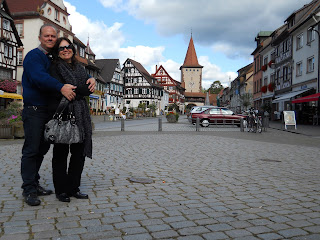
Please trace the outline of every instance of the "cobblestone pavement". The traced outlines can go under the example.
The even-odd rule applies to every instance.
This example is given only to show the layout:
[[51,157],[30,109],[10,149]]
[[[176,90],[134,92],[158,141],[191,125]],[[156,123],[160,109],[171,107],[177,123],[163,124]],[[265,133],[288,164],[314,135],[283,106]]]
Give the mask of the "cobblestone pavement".
[[[233,132],[220,133],[208,132],[192,133],[188,132],[176,133],[128,133],[98,132],[94,134],[94,159],[87,159],[83,175],[81,190],[89,194],[90,200],[72,199],[70,203],[59,202],[54,195],[41,197],[41,206],[31,207],[25,204],[21,195],[20,156],[22,141],[5,141],[9,144],[0,144],[1,159],[0,180],[0,195],[1,201],[0,222],[1,226],[0,239],[122,239],[126,240],[137,239],[297,239],[320,239],[320,140],[281,131],[271,130],[261,134]],[[50,160],[51,152],[46,155],[40,174],[42,185],[53,189]],[[153,183],[149,184],[133,183],[128,180],[132,177],[153,179]],[[299,143],[311,143],[308,146]]]

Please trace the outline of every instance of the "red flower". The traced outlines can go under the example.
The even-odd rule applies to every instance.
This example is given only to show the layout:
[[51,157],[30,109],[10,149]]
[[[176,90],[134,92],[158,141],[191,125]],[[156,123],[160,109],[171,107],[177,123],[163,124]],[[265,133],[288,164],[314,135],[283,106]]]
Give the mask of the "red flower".
[[261,86],[261,92],[266,93],[267,91],[267,86],[263,86],[262,88]]
[[263,65],[261,68],[262,71],[266,71],[267,69],[267,65]]
[[269,83],[268,88],[268,89],[271,93],[273,91],[275,86],[274,83]]

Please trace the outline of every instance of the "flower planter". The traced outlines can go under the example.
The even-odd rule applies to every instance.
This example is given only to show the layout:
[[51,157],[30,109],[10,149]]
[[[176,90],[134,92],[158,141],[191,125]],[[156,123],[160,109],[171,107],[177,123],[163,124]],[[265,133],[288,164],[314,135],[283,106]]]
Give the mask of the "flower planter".
[[23,122],[19,122],[21,121],[17,122],[16,122],[12,124],[13,126],[13,134],[15,138],[24,138],[24,133]]
[[0,139],[12,139],[14,137],[13,134],[13,127],[12,125],[4,124],[0,124]]

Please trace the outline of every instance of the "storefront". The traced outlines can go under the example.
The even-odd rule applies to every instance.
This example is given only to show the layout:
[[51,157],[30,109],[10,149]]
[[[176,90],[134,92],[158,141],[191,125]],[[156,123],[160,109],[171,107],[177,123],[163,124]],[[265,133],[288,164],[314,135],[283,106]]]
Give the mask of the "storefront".
[[320,116],[319,109],[319,101],[320,93],[315,93],[309,95],[292,100],[292,104],[295,104],[297,114],[299,118],[296,120],[300,120],[298,122],[302,123],[303,124],[308,124],[319,125],[320,121],[319,120]]
[[14,100],[14,99],[23,100],[22,95],[14,93],[3,92],[5,91],[0,90],[0,110],[2,110],[6,108],[8,104]]

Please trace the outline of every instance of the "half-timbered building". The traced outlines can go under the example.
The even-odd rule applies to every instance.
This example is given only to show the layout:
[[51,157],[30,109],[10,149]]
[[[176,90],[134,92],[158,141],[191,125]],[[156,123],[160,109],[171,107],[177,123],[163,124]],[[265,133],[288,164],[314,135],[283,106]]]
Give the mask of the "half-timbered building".
[[159,113],[161,98],[163,87],[159,84],[157,79],[151,76],[147,71],[140,63],[129,58],[124,62],[122,70],[124,74],[124,96],[125,106],[128,108],[132,107],[135,108],[141,103],[145,103],[147,107],[151,104],[155,104],[157,108],[157,115]]
[[169,92],[169,104],[174,104],[178,105],[180,110],[183,111],[184,107],[184,93],[185,89],[181,86],[181,83],[173,79],[163,66],[162,65],[158,68],[156,65],[156,70],[154,74],[151,75],[156,78],[161,86],[166,90]]
[[17,54],[17,49],[23,45],[21,41],[16,28],[12,17],[7,4],[6,0],[1,0],[0,17],[0,80],[0,109],[6,108],[7,104],[13,99],[22,99],[22,95],[15,94],[17,89],[17,85],[16,81],[17,77],[17,64],[18,58]]
[[122,109],[123,107],[123,83],[124,85],[123,78],[123,74],[121,70],[121,65],[119,59],[98,59],[96,60],[96,64],[100,69],[100,74],[105,81],[106,81],[105,87],[104,96],[106,102],[106,106],[107,110],[111,109],[115,109],[117,108]]

